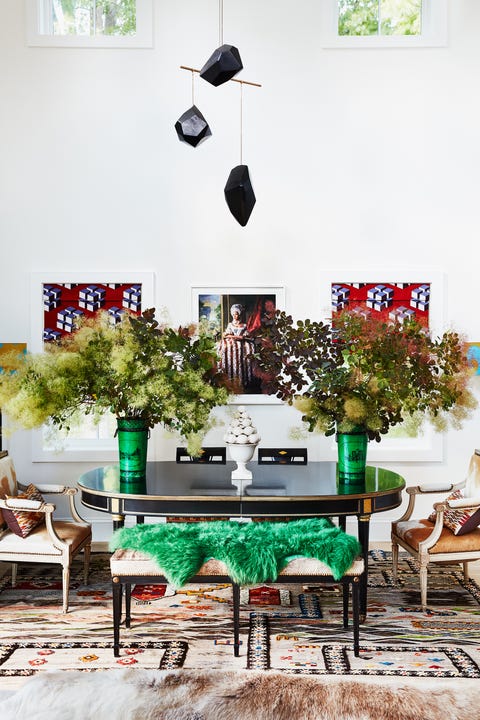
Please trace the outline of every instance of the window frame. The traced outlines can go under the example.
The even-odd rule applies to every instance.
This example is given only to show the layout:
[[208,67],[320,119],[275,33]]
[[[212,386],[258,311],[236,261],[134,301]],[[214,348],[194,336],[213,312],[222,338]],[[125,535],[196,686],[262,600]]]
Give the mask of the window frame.
[[[120,273],[107,271],[95,272],[88,271],[82,272],[54,272],[31,272],[30,302],[31,311],[31,339],[26,348],[32,352],[40,352],[44,349],[43,338],[43,285],[47,283],[87,283],[98,284],[107,282],[116,283],[142,283],[142,311],[154,306],[154,273],[133,271]],[[47,449],[44,444],[44,432],[43,428],[32,430],[32,462],[76,462],[95,461],[118,462],[117,440],[113,437],[107,439],[103,438],[75,438],[61,450]],[[154,453],[154,443],[149,441],[149,459]]]
[[94,36],[80,35],[56,35],[42,31],[44,19],[52,0],[25,0],[26,6],[26,37],[27,45],[33,47],[106,48],[153,48],[153,0],[136,0],[137,5],[136,12],[136,35],[119,36],[98,35]]
[[320,40],[321,47],[327,49],[374,49],[432,47],[445,47],[448,43],[447,25],[448,7],[448,0],[422,0],[422,31],[420,35],[378,35],[356,36],[338,36],[338,0],[320,0],[320,17],[321,21]]

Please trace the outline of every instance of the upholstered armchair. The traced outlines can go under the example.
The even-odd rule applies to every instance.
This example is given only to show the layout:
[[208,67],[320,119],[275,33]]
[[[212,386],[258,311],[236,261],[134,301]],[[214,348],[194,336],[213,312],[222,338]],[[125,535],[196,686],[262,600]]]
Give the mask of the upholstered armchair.
[[[92,536],[90,524],[83,521],[76,509],[74,499],[77,489],[56,485],[22,485],[17,482],[13,461],[4,451],[0,457],[0,562],[12,563],[12,586],[16,585],[17,563],[56,563],[62,565],[63,613],[68,612],[70,572],[72,560],[80,551],[84,550],[84,581],[88,580],[90,553]],[[55,505],[45,500],[43,496],[67,496],[72,521],[53,520]]]
[[[427,607],[427,581],[428,565],[433,562],[446,564],[462,563],[465,581],[469,578],[468,564],[480,559],[480,471],[480,450],[476,450],[470,461],[466,479],[456,484],[428,484],[408,487],[409,503],[404,515],[397,521],[392,523],[392,551],[393,575],[396,580],[399,548],[400,546],[416,559],[419,565],[421,600],[422,608]],[[428,518],[417,520],[413,519],[417,497],[443,493],[450,493],[440,502],[435,502]]]

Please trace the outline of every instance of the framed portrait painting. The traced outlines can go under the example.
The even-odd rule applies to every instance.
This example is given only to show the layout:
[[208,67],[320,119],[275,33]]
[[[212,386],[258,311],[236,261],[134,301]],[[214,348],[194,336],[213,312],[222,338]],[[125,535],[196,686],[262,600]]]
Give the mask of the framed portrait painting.
[[251,287],[206,287],[194,286],[192,290],[192,317],[217,341],[221,368],[238,389],[237,396],[239,402],[262,403],[266,404],[280,402],[277,398],[265,392],[261,374],[252,357],[264,330],[273,323],[276,310],[285,308],[285,292],[283,287],[273,286]]

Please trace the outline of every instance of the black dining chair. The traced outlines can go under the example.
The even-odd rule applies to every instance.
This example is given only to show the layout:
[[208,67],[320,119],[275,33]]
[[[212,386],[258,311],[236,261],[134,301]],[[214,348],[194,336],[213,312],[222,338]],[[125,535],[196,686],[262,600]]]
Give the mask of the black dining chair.
[[226,447],[201,447],[201,454],[197,457],[191,456],[185,447],[177,447],[176,452],[176,463],[186,462],[195,463],[226,464]]
[[299,464],[306,465],[308,461],[307,452],[307,448],[258,448],[258,464]]

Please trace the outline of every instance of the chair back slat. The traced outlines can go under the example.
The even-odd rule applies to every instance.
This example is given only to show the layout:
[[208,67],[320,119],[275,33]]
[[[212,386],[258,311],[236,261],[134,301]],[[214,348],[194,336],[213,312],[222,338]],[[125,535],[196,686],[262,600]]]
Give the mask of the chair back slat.
[[299,464],[306,465],[308,461],[307,452],[307,448],[258,448],[258,464]]
[[187,462],[199,464],[201,463],[216,464],[226,464],[226,447],[202,447],[200,456],[194,457],[189,454],[186,448],[182,447],[177,447],[176,452],[176,463]]

